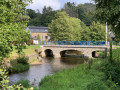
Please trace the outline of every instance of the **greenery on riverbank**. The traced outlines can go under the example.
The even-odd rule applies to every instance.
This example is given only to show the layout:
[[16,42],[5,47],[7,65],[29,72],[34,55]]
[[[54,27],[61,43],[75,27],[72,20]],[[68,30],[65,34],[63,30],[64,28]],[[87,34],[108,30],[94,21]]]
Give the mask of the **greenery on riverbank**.
[[[26,46],[23,50],[23,51],[25,54],[26,55],[31,55],[29,54],[35,53],[35,49],[38,49],[39,47],[39,45],[29,45],[31,46]],[[10,58],[8,59],[11,59],[15,57],[18,57],[18,54],[16,49],[15,48],[14,46],[12,53],[10,54]]]
[[11,63],[12,67],[9,69],[11,73],[18,73],[23,72],[27,70],[29,70],[29,66],[30,66],[28,62],[28,58],[24,56],[20,56],[22,57],[19,57],[11,61]]
[[106,59],[96,59],[90,60],[88,64],[81,65],[75,68],[71,69],[66,69],[59,72],[51,76],[46,76],[39,84],[39,89],[42,90],[120,90],[120,78],[119,80],[120,72],[120,58],[117,57],[120,56],[120,50],[119,48],[115,50],[113,50],[113,53],[111,55],[113,54],[112,63],[111,62],[109,57],[112,57],[110,56]]
[[[74,90],[107,90],[109,88],[106,84],[106,81],[104,79],[105,75],[104,73],[99,71],[99,68],[101,62],[100,59],[96,59],[95,61],[94,59],[94,63],[92,67],[88,67],[89,65],[87,64],[81,65],[75,68],[71,69],[66,69],[61,71],[57,73],[52,76],[46,76],[39,84],[40,90],[67,90],[71,89]],[[94,84],[95,84],[97,85],[94,87]],[[91,89],[90,89],[87,87],[91,87]],[[93,89],[95,88],[96,88],[97,89]],[[98,69],[96,69],[97,67]],[[92,83],[93,83],[94,83],[93,85]],[[47,86],[49,87],[46,87]]]

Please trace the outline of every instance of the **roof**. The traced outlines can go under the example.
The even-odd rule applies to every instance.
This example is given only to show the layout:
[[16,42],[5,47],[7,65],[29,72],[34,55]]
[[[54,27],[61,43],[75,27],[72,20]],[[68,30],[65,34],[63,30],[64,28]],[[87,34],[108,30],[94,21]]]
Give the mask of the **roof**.
[[28,30],[30,30],[30,32],[39,32],[44,33],[48,33],[48,27],[43,27],[33,26],[29,26],[25,29]]

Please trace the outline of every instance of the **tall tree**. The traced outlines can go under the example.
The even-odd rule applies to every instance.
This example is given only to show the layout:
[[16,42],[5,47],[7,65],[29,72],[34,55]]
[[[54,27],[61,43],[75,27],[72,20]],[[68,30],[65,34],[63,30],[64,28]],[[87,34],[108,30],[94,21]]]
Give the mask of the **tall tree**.
[[52,9],[49,5],[49,7],[44,6],[43,10],[42,11],[43,15],[44,14],[48,13],[52,11]]
[[[28,19],[29,19],[27,15],[26,16],[26,11],[25,7],[29,4],[26,3],[31,2],[31,0],[0,0],[0,87],[1,90],[14,90],[18,88],[11,86],[9,86],[9,82],[6,71],[5,67],[2,65],[1,64],[2,61],[1,60],[3,60],[3,58],[7,57],[13,49],[12,50],[13,46],[14,45],[12,45],[14,41],[16,43],[16,47],[18,51],[18,52],[22,52],[21,51],[24,46],[24,43],[29,41],[29,37],[30,37],[29,33],[25,31],[25,30],[27,23]],[[19,87],[19,89],[23,89],[21,88]]]
[[101,22],[106,23],[107,22],[109,26],[110,24],[112,27],[112,29],[115,33],[117,38],[118,36],[120,39],[120,0],[94,0],[96,4],[96,14],[97,20],[98,18]]
[[95,4],[90,3],[86,3],[84,4],[80,4],[77,6],[78,12],[78,18],[82,21],[87,25],[91,25],[93,21],[97,21],[96,20],[94,17],[95,8]]
[[81,32],[82,34],[83,30],[82,26],[83,24],[79,19],[71,17],[64,11],[62,12],[57,12],[56,17],[56,19],[51,22],[53,23],[49,24],[49,33],[51,34],[49,34],[51,38],[51,40],[58,41],[80,41],[82,37],[81,36]]
[[32,19],[37,17],[37,12],[36,14],[35,10],[29,9],[27,9],[27,12],[30,18]]
[[63,10],[65,10],[68,15],[72,17],[76,17],[77,19],[78,15],[76,6],[74,2],[73,3],[67,2],[64,6]]
[[23,0],[25,1],[19,0],[1,0],[0,3],[0,13],[1,11],[0,15],[1,19],[0,17],[0,60],[1,60],[5,57],[7,57],[12,50],[13,45],[12,47],[13,42],[17,43],[16,44],[16,47],[19,53],[20,51],[21,53],[23,46],[24,48],[24,43],[27,43],[30,37],[28,32],[25,31],[25,30],[27,23],[28,19],[29,19],[26,13],[26,11],[25,7],[28,5],[27,2],[31,2],[31,0]]
[[[37,26],[48,27],[48,24],[51,23],[52,19],[53,21],[55,17],[55,15],[57,11],[53,11],[51,7],[50,6],[48,7],[44,6],[42,15],[39,11],[38,9],[37,12],[33,12],[36,14],[32,14],[34,13],[30,11],[32,10],[29,11],[28,9],[30,18],[32,16],[30,15],[35,15],[36,17],[35,18],[31,18],[29,22],[28,21],[28,26]],[[33,9],[32,11],[34,11]]]
[[90,27],[90,40],[93,41],[105,41],[105,28],[106,30],[105,25],[103,25],[98,22],[96,24],[94,21]]
[[42,13],[41,20],[41,26],[49,27],[48,26],[48,24],[52,22],[51,21],[55,19],[55,17],[56,11],[50,11],[50,12],[43,14]]

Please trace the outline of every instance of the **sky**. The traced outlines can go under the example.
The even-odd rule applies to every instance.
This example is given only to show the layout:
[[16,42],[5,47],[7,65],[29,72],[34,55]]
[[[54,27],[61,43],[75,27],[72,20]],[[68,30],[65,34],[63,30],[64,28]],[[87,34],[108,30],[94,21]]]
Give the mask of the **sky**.
[[72,2],[70,3],[75,2],[77,6],[77,4],[91,3],[91,0],[33,0],[33,3],[32,4],[28,4],[30,5],[25,8],[30,9],[36,10],[39,9],[41,13],[44,6],[50,6],[54,9],[52,10],[57,10],[63,8],[64,4],[68,2]]

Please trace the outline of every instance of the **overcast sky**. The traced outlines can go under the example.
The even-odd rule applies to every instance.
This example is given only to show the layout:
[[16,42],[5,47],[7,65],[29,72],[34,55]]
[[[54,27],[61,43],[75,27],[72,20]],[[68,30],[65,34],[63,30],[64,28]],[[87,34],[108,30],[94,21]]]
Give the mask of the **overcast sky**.
[[29,4],[29,6],[27,6],[27,9],[31,9],[35,10],[39,9],[40,11],[41,13],[43,8],[45,6],[50,6],[55,10],[61,9],[66,2],[75,2],[77,4],[90,3],[91,3],[91,0],[33,0],[33,4]]

